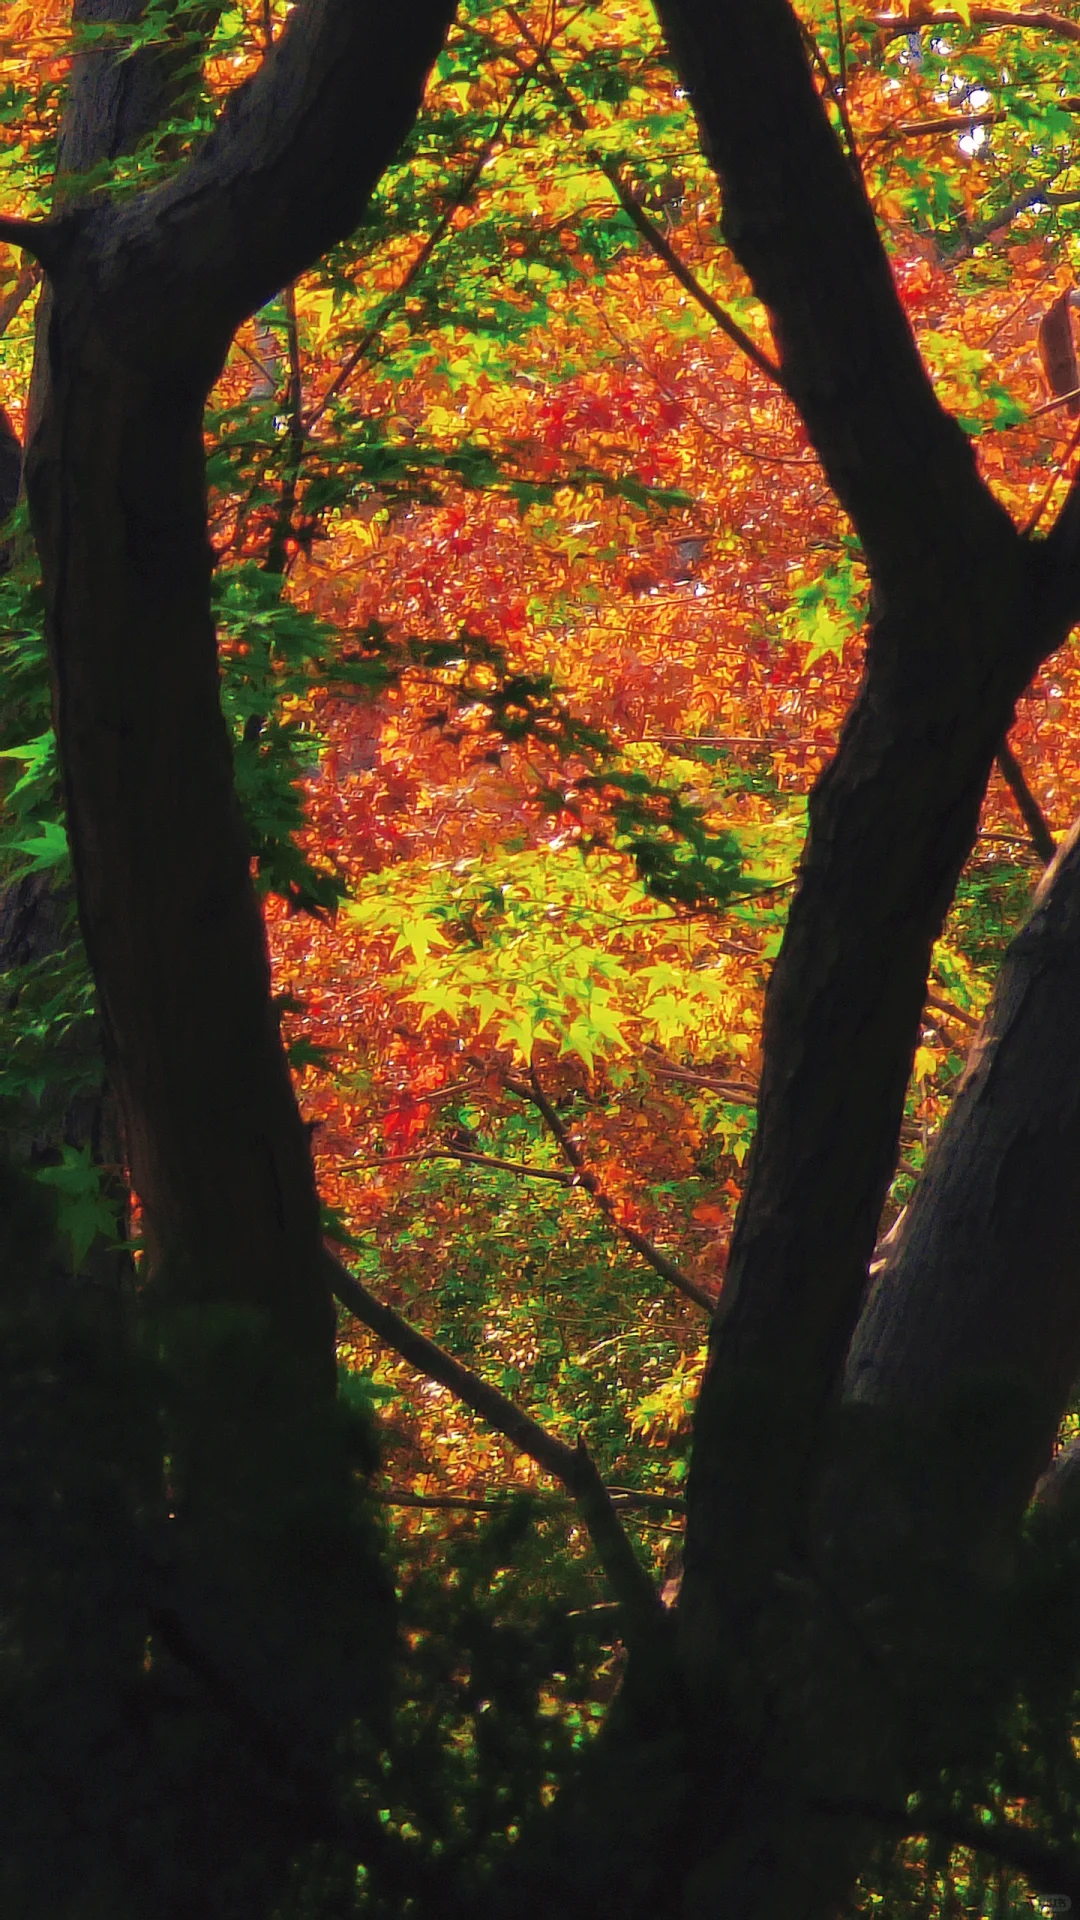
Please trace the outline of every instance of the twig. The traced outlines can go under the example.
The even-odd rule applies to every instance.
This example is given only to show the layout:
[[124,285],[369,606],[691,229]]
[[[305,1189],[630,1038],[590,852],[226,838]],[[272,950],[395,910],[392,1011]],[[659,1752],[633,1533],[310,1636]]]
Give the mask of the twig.
[[[834,105],[840,119],[845,138],[850,165],[860,187],[864,184],[860,156],[842,87],[835,81],[815,36],[801,19],[799,25],[807,49],[822,78],[825,95]],[[845,61],[844,44],[841,28],[840,49],[841,62]]]
[[453,1358],[388,1307],[377,1301],[327,1248],[324,1254],[330,1284],[341,1305],[420,1372],[442,1385],[567,1488],[575,1500],[613,1592],[622,1604],[627,1640],[646,1640],[664,1628],[666,1616],[653,1582],[638,1560],[620,1523],[611,1498],[580,1436],[576,1448],[569,1448],[471,1370]]
[[882,12],[869,15],[871,21],[891,37],[907,36],[925,29],[931,30],[946,25],[975,25],[993,28],[1032,27],[1057,34],[1070,40],[1080,40],[1080,25],[1049,10],[1027,11],[1002,9],[990,6],[971,6],[969,18],[956,11],[947,10],[933,13],[894,14]]
[[716,1304],[714,1297],[657,1248],[647,1237],[618,1219],[614,1203],[604,1191],[597,1176],[588,1169],[584,1157],[540,1083],[535,1066],[530,1065],[527,1083],[507,1076],[503,1081],[508,1090],[529,1101],[538,1109],[575,1174],[575,1183],[590,1194],[599,1210],[615,1231],[631,1245],[662,1278],[711,1314]]
[[[618,167],[599,151],[588,148],[588,160],[608,180],[624,213],[652,250],[662,259],[681,286],[736,346],[773,382],[786,392],[782,371],[708,292],[675,250],[660,229],[646,214],[623,179]],[[506,10],[518,30],[537,56],[536,65],[542,66],[556,95],[575,129],[587,140],[590,132],[588,123],[577,102],[546,50],[542,48],[514,5],[507,5]]]
[[997,764],[1013,795],[1030,836],[1033,847],[1041,859],[1048,864],[1054,857],[1057,850],[1055,841],[1037,800],[1027,783],[1021,767],[1005,740],[998,749]]
[[[957,245],[949,250],[949,260],[953,262],[968,258],[976,247],[1010,224],[1023,213],[1040,204],[1054,208],[1074,205],[1080,202],[1080,190],[1066,193],[1055,193],[1047,182],[1032,186],[1016,196],[1000,213],[977,225],[968,227],[963,231]],[[1064,168],[1058,168],[1052,178],[1057,178]]]
[[[744,1099],[750,1104],[754,1104],[758,1096],[757,1086],[749,1082],[743,1082],[678,1066],[661,1059],[653,1066],[653,1070],[662,1077],[726,1093],[737,1099]],[[646,1051],[654,1055],[658,1050],[647,1046]]]
[[37,285],[41,277],[41,267],[36,263],[23,267],[10,291],[0,304],[0,337],[4,334],[26,300]]
[[573,1187],[583,1184],[579,1179],[558,1169],[543,1169],[497,1157],[465,1150],[431,1147],[409,1154],[384,1157],[356,1163],[353,1170],[374,1169],[439,1158],[447,1158],[470,1164],[511,1172],[521,1176],[547,1180],[565,1187]]
[[842,7],[842,0],[834,0],[834,20],[837,37],[838,49],[839,83],[842,91],[846,96],[848,81],[846,39]]
[[284,301],[289,374],[287,397],[287,452],[281,491],[270,533],[262,570],[275,576],[285,572],[288,540],[292,532],[300,478],[304,462],[307,432],[304,416],[303,370],[300,352],[295,287],[291,282],[284,291]]
[[1080,443],[1080,423],[1074,430],[1062,454],[1052,464],[1049,478],[1034,508],[1020,529],[1022,537],[1029,538],[1035,531],[1048,505],[1059,482],[1063,469]]
[[866,148],[899,140],[944,135],[955,133],[961,136],[977,127],[998,124],[1007,118],[1006,113],[996,110],[975,113],[947,115],[934,119],[916,122],[897,122],[867,136],[864,144]]
[[[394,1488],[373,1493],[372,1498],[381,1504],[420,1510],[457,1510],[475,1512],[498,1512],[505,1499],[525,1493],[532,1494],[534,1490],[509,1486],[492,1489],[489,1495],[482,1497],[443,1494],[439,1495],[418,1494],[409,1490]],[[657,1495],[631,1490],[608,1487],[607,1491],[614,1507],[626,1509],[640,1508],[666,1512],[683,1512],[686,1502],[679,1496]],[[550,1502],[573,1501],[573,1495],[545,1496]]]
[[925,1000],[925,1005],[933,1010],[946,1014],[974,1030],[980,1028],[981,1022],[979,1018],[959,1008],[949,1001],[928,993]]
[[488,140],[457,184],[446,206],[399,284],[380,304],[372,321],[346,359],[318,403],[304,419],[304,431],[308,436],[346,384],[383,329],[388,318],[401,304],[428,264],[433,254],[451,227],[455,213],[468,202],[510,119],[541,63],[539,56],[530,67],[521,67],[521,79]]

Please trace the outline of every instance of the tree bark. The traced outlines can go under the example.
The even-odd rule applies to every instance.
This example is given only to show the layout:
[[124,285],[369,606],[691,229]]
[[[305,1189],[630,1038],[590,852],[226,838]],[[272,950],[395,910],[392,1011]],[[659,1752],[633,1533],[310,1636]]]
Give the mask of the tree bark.
[[[296,1107],[271,1000],[267,951],[231,776],[231,751],[218,701],[201,426],[204,402],[237,323],[357,223],[369,193],[408,129],[453,10],[449,0],[416,0],[406,36],[377,6],[305,0],[252,81],[231,98],[204,149],[166,186],[114,206],[76,199],[30,238],[49,276],[48,387],[27,460],[28,495],[44,573],[56,714],[81,923],[100,992],[109,1067],[123,1107],[133,1183],[143,1207],[152,1262],[183,1299],[241,1301],[270,1310],[306,1370],[332,1379],[333,1325],[307,1134]],[[67,154],[86,155],[73,131]]]
[[[932,1466],[942,1409],[1007,1349],[1019,1320],[1016,1273],[1004,1284],[1027,1199],[1043,1202],[1035,1239],[1046,1259],[1026,1268],[1027,1331],[1015,1364],[1029,1401],[1009,1445],[967,1490],[963,1540],[947,1536],[936,1509],[910,1514],[920,1574],[943,1553],[970,1609],[992,1602],[979,1583],[1045,1462],[1077,1354],[1067,1285],[1079,1251],[1074,1209],[1058,1193],[1050,1203],[1072,1145],[1066,1054],[1042,1141],[1053,1175],[1030,1140],[1031,1098],[1043,1063],[993,1073],[981,1109],[972,1093],[956,1117],[968,1147],[1009,1163],[1010,1196],[988,1215],[963,1204],[964,1178],[943,1175],[927,1190],[925,1228],[908,1239],[904,1313],[880,1287],[862,1352],[873,1352],[880,1420],[836,1414],[848,1346],[858,1323],[887,1190],[932,951],[971,845],[992,761],[1036,664],[1063,640],[1076,613],[1079,503],[1044,544],[1024,540],[982,483],[963,435],[938,405],[891,281],[870,209],[830,129],[787,0],[658,0],[658,10],[724,191],[725,234],[770,313],[785,388],[863,542],[878,607],[859,693],[836,754],[811,796],[810,830],[783,948],[770,981],[757,1132],[694,1429],[677,1671],[658,1692],[645,1678],[627,1742],[643,1756],[665,1727],[684,1788],[665,1816],[668,1855],[684,1862],[676,1888],[652,1889],[652,1911],[820,1920],[838,1910],[874,1834],[855,1803],[901,1806],[942,1755],[933,1694],[958,1662],[958,1611],[914,1578],[911,1628],[888,1659],[861,1627],[883,1584],[895,1628],[899,1571],[881,1545],[859,1539],[868,1508],[892,1487],[881,1429],[910,1414]],[[954,1282],[966,1297],[935,1309],[938,1330],[948,1320],[941,1364],[929,1361],[935,1314],[927,1307],[946,1278],[935,1263],[952,1248]],[[846,1515],[827,1491],[836,1484],[837,1449],[854,1451],[861,1496]],[[1009,1248],[979,1288],[970,1283],[992,1229],[1009,1216]],[[1067,995],[1055,961],[1033,961],[1045,1020]],[[1026,939],[1047,952],[1049,906]],[[637,1868],[619,1886],[635,1912]],[[1062,1041],[1063,1028],[1041,1028],[1043,1051]],[[1035,1026],[1014,1035],[1019,1059]]]
[[[1048,1462],[1061,1414],[1080,1369],[1080,1072],[1080,821],[1038,889],[1032,915],[1010,948],[956,1095],[912,1199],[883,1251],[848,1357],[845,1396],[857,1405],[901,1412],[937,1434],[937,1468],[908,1523],[925,1539],[928,1501],[954,1553],[976,1522],[973,1553],[987,1552],[979,1510],[985,1505],[997,1521],[1003,1548]],[[973,1501],[972,1442],[978,1437],[979,1497]],[[949,1428],[956,1442],[950,1476]]]

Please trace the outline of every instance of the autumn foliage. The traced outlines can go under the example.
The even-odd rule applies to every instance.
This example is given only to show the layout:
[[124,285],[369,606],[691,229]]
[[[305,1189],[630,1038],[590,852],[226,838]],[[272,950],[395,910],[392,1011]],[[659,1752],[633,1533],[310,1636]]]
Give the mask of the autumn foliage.
[[[798,866],[810,786],[832,752],[859,680],[870,600],[860,549],[775,372],[767,318],[723,242],[717,187],[645,0],[578,9],[469,3],[438,64],[418,126],[357,232],[241,328],[213,396],[206,429],[224,691],[266,912],[279,1004],[335,1246],[372,1289],[570,1442],[581,1430],[609,1482],[660,1504],[626,1505],[625,1522],[661,1574],[673,1563],[690,1413],[753,1130],[763,992]],[[973,438],[981,472],[1019,526],[1049,525],[1077,464],[1075,314],[1080,28],[1064,8],[1059,29],[974,7],[872,14],[809,0],[798,9],[817,82],[877,216],[904,307],[941,400]],[[933,969],[886,1223],[906,1202],[955,1086],[996,967],[1042,865],[1012,782],[999,771]],[[539,1467],[345,1319],[339,1355],[380,1409],[382,1494],[421,1554],[471,1524],[440,1504],[548,1485]],[[9,4],[0,23],[0,178],[5,209],[33,213],[45,204],[71,40],[66,7]],[[6,660],[24,690],[4,728],[10,872],[62,871],[63,846],[24,558],[15,558]],[[1080,679],[1071,647],[1054,658],[1023,699],[1009,743],[1036,809],[1059,838],[1080,807]],[[174,167],[222,94],[254,66],[283,8],[221,10],[192,120],[106,170],[95,187],[122,192]],[[61,1129],[35,1147],[79,1259],[119,1233],[95,1168]],[[20,433],[27,418],[38,275],[10,250],[0,259],[0,398]],[[8,1010],[9,1100],[42,1099],[41,1023],[61,1019],[55,997],[23,1028]],[[91,1018],[73,976],[52,986],[66,1021]],[[580,1558],[585,1539],[567,1517],[562,1544]]]

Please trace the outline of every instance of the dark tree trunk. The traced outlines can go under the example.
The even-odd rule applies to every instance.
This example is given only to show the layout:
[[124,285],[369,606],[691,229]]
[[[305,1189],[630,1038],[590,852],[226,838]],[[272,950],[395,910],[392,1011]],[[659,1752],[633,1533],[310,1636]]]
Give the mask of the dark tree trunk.
[[[57,725],[82,928],[100,993],[108,1063],[121,1102],[133,1183],[142,1204],[153,1264],[186,1299],[243,1301],[270,1310],[299,1360],[324,1379],[333,1377],[333,1324],[308,1141],[293,1095],[271,999],[267,953],[218,699],[202,440],[202,408],[237,323],[358,222],[368,195],[409,127],[453,9],[447,0],[420,0],[407,36],[375,6],[316,0],[299,7],[256,78],[230,101],[212,138],[169,186],[117,206],[69,199],[46,227],[16,235],[37,252],[49,276],[48,377],[27,459],[27,483],[45,582]],[[127,97],[125,76],[102,67],[83,77],[90,92],[105,90],[104,120],[145,122],[155,110]],[[88,112],[69,133],[67,165],[84,164],[97,119]],[[144,88],[159,106],[170,81],[159,69]]]
[[[1076,617],[1079,502],[1073,497],[1047,543],[1024,541],[977,476],[969,445],[940,407],[919,359],[865,197],[828,125],[787,0],[658,0],[658,10],[723,188],[725,234],[770,313],[785,386],[862,541],[877,593],[863,682],[834,759],[811,796],[809,836],[785,940],[769,986],[758,1129],[697,1414],[676,1659],[632,1662],[619,1741],[599,1753],[584,1812],[567,1819],[565,1855],[585,1892],[575,1910],[750,1920],[826,1920],[840,1911],[883,1818],[936,1776],[965,1700],[967,1643],[996,1606],[994,1577],[1045,1459],[1080,1356],[1074,1157],[1080,1041],[1071,1007],[1073,856],[1009,962],[984,1064],[975,1069],[855,1339],[851,1414],[838,1403],[890,1177],[933,944],[973,841],[988,775],[1018,694]],[[986,1452],[988,1400],[1011,1377],[1016,1405],[1005,1444]],[[535,1870],[549,1914],[567,1910],[568,1875],[552,1853]],[[923,1497],[896,1461],[915,1449]],[[951,1481],[943,1499],[925,1495],[940,1466]],[[947,1525],[962,1498],[964,1528]]]

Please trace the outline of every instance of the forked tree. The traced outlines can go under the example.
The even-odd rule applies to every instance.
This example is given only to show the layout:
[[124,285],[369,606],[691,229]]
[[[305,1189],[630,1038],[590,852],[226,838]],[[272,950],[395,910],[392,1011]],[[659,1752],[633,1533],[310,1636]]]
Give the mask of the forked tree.
[[[36,256],[48,276],[46,354],[26,477],[46,591],[57,728],[79,905],[152,1264],[181,1300],[245,1302],[270,1315],[300,1356],[311,1395],[332,1379],[334,1288],[380,1332],[527,1446],[577,1493],[625,1612],[631,1655],[624,1689],[572,1805],[561,1805],[494,1897],[498,1911],[815,1920],[840,1912],[880,1831],[919,1827],[907,1803],[964,1753],[968,1644],[1004,1588],[1019,1524],[1046,1465],[1080,1361],[1080,849],[1063,848],[1008,959],[960,1091],[901,1225],[874,1257],[935,942],[972,843],[990,770],[1030,677],[1080,619],[1080,485],[1045,538],[1020,533],[978,475],[968,439],[938,403],[899,302],[865,192],[826,116],[788,0],[657,0],[661,22],[722,189],[725,236],[771,318],[776,371],[862,544],[875,589],[862,683],[834,757],[814,788],[799,882],[768,992],[759,1121],[696,1421],[682,1593],[671,1616],[646,1586],[591,1469],[337,1275],[323,1248],[309,1151],[282,1049],[217,690],[202,440],[202,409],[239,323],[352,228],[410,125],[453,12],[452,0],[300,0],[255,77],[228,101],[207,144],[165,185],[118,202],[67,194],[44,224],[3,219],[0,235]],[[67,121],[71,169],[130,145],[165,113],[177,74],[160,55],[117,65],[105,51],[82,56]],[[1013,1831],[977,1835],[1054,1892],[1080,1895],[1080,1872]],[[105,0],[83,18],[135,18],[142,7]]]

